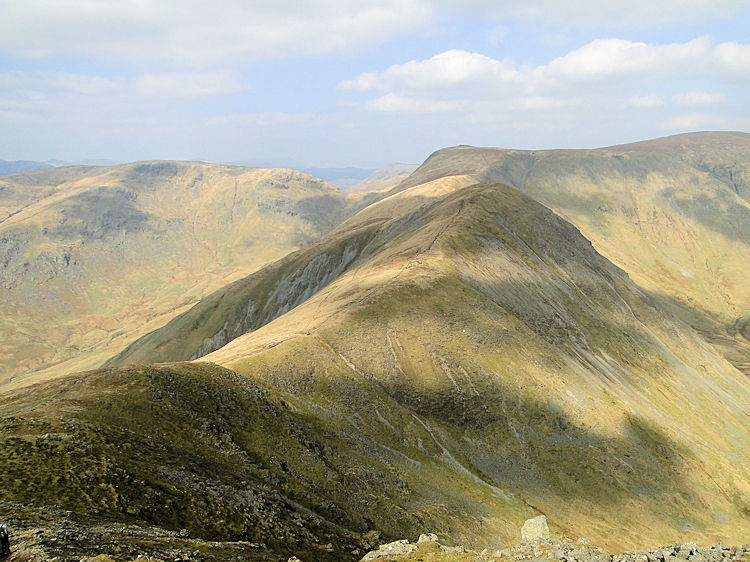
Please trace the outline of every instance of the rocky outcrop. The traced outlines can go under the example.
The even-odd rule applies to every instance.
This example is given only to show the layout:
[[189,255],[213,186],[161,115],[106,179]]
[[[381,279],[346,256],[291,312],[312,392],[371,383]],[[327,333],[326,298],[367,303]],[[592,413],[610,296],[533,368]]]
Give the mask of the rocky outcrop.
[[72,560],[104,562],[143,559],[184,561],[233,560],[267,560],[282,562],[285,558],[273,552],[263,543],[244,541],[208,541],[189,536],[186,531],[172,531],[153,526],[117,523],[89,524],[69,519],[76,514],[67,513],[68,518],[57,518],[63,514],[50,509],[42,514],[48,519],[33,523],[18,520],[11,528],[11,540],[12,554],[7,558],[0,554],[0,560],[34,562],[42,562],[52,560]]
[[119,366],[127,364],[179,360],[195,360],[216,350],[238,337],[262,327],[305,301],[336,279],[362,256],[363,250],[372,239],[377,229],[369,227],[343,239],[337,239],[294,253],[246,278],[229,285],[205,298],[193,308],[175,318],[163,327],[138,339],[119,354],[108,361],[105,366]]
[[677,562],[684,561],[697,562],[746,561],[750,560],[750,545],[728,547],[721,544],[700,547],[694,543],[674,544],[651,550],[635,551],[612,555],[600,548],[590,545],[586,539],[580,539],[574,543],[556,540],[536,539],[529,542],[523,542],[508,549],[492,551],[484,550],[480,552],[468,550],[461,546],[447,546],[436,542],[412,544],[406,539],[383,545],[378,549],[370,552],[362,558],[360,562],[368,562],[376,560],[423,560],[422,556],[430,552],[430,560],[486,562],[501,561],[557,560],[568,562]]
[[377,550],[367,553],[361,560],[361,562],[369,562],[373,560],[386,559],[411,553],[418,551],[418,545],[410,543],[408,539],[404,539],[381,545]]

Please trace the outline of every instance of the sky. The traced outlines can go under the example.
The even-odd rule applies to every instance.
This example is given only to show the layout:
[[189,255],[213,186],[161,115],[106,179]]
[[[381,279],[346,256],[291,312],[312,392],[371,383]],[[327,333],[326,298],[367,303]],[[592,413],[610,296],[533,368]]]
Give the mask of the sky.
[[123,161],[170,159],[263,163],[275,165],[376,167],[394,162],[420,163],[436,149],[462,144],[528,149],[600,147],[697,130],[750,130],[750,0],[525,0],[211,0],[0,0],[0,160],[77,160],[106,158]]

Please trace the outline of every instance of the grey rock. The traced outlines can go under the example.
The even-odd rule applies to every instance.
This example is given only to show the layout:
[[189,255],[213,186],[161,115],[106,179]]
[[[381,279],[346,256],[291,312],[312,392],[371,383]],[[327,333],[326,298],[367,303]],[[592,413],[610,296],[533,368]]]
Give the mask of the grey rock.
[[[422,534],[418,542],[436,542],[442,553],[468,553],[477,562],[501,559],[511,562],[556,562],[678,562],[683,559],[692,562],[750,562],[750,545],[745,547],[725,547],[721,544],[699,547],[694,542],[683,544],[674,544],[654,549],[619,553],[613,556],[603,549],[592,545],[585,539],[580,539],[574,543],[537,537],[529,541],[522,542],[504,550],[474,552],[462,546],[448,546],[440,544],[435,534]],[[394,557],[418,550],[417,545],[405,540],[383,545],[379,549],[368,554],[362,561],[367,561]]]
[[694,554],[698,551],[698,547],[696,543],[694,542],[689,542],[691,543],[686,543],[680,547],[680,552],[687,551],[688,556],[690,556]]
[[360,562],[368,562],[372,560],[376,560],[387,557],[405,554],[416,551],[418,547],[407,540],[403,539],[382,545],[377,550],[369,552],[362,558]]

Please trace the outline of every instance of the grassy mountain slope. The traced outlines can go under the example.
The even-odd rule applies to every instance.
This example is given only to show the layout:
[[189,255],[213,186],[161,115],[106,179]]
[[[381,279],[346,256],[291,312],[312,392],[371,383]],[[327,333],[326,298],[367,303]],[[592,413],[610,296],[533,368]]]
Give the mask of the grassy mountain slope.
[[437,151],[397,189],[405,189],[440,178],[466,175],[477,181],[500,181],[513,185],[576,225],[601,253],[628,272],[633,280],[701,331],[744,371],[750,375],[750,341],[735,328],[750,312],[750,285],[747,281],[750,258],[750,135],[743,133],[695,133],[613,147],[589,150],[524,151],[461,146]]
[[[142,339],[113,362],[188,359],[221,328],[241,319],[240,310],[289,310],[252,332],[238,337],[203,358],[233,369],[280,396],[297,411],[371,442],[409,492],[397,505],[407,519],[417,517],[422,526],[463,544],[498,545],[512,541],[522,520],[542,511],[559,534],[585,536],[614,550],[691,538],[700,542],[737,542],[750,531],[750,475],[747,470],[750,387],[746,379],[691,328],[631,281],[627,274],[600,255],[575,227],[536,202],[502,183],[464,186],[469,179],[452,178],[409,188],[366,208],[315,245],[213,295],[159,331]],[[316,259],[337,262],[337,276],[322,284],[309,265]],[[281,303],[273,295],[310,295]]]
[[350,204],[339,190],[312,177],[290,170],[268,170],[185,162],[148,162],[109,167],[65,167],[0,178],[0,304],[4,313],[0,321],[0,383],[14,376],[16,381],[33,372],[38,379],[95,366],[140,335],[159,326],[209,292],[238,279],[318,237],[350,214]]
[[[127,560],[145,552],[153,554],[177,547],[223,560],[223,550],[242,555],[243,559],[284,559],[293,554],[316,560],[350,559],[352,550],[370,545],[358,530],[367,530],[368,526],[392,527],[399,518],[386,493],[400,494],[399,484],[384,462],[368,455],[371,445],[346,439],[319,421],[303,415],[248,380],[215,365],[181,365],[95,371],[24,388],[0,397],[1,431],[0,503],[4,520],[16,523],[14,533],[24,537],[66,518],[86,527],[104,530],[110,544],[87,544],[85,536],[53,546],[64,551],[47,551],[68,558],[107,553]],[[167,530],[155,540],[132,540],[118,524],[123,523]],[[359,511],[375,495],[382,496],[379,505]],[[196,540],[235,544],[196,544]]]
[[[143,336],[107,362],[108,366],[195,359],[212,352],[245,333],[258,329],[301,304],[342,275],[370,258],[390,269],[392,259],[398,264],[420,244],[426,248],[443,223],[425,211],[430,200],[437,201],[440,195],[450,193],[472,181],[449,178],[414,188],[407,193],[385,198],[369,205],[334,229],[331,233],[304,249],[293,253],[252,275],[221,288],[161,328]],[[357,291],[374,287],[384,279],[379,271],[371,279],[367,276],[359,274],[355,277]],[[292,334],[305,329],[293,323]],[[326,307],[340,307],[342,303],[327,302]],[[415,237],[415,229],[421,228],[419,238]]]

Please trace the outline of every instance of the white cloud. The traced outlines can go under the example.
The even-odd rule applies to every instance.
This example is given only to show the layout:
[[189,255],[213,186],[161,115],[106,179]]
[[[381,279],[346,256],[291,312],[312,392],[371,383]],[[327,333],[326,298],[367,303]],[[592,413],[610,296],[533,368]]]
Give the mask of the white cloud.
[[0,90],[4,94],[0,101],[0,107],[22,107],[44,109],[47,105],[62,107],[74,100],[81,103],[91,103],[91,100],[112,99],[122,99],[131,95],[167,99],[207,96],[218,96],[236,93],[250,88],[236,72],[228,71],[184,73],[144,74],[131,79],[115,79],[99,76],[57,72],[33,72],[12,71],[0,73]]
[[658,107],[664,104],[664,100],[659,96],[655,94],[649,94],[651,95],[639,96],[633,96],[629,98],[626,104],[629,107],[646,108]]
[[211,96],[234,94],[250,88],[250,86],[244,83],[238,73],[226,71],[224,72],[179,73],[145,74],[136,78],[133,83],[134,90],[138,95],[172,98],[178,97]]
[[658,45],[613,38],[595,40],[563,56],[553,60],[542,71],[550,77],[566,79],[602,79],[630,74],[642,74],[667,71],[673,73],[680,70],[681,65],[703,63],[711,54],[711,39],[704,37],[686,43]]
[[[367,72],[339,83],[339,89],[363,92],[380,92],[379,98],[366,103],[369,108],[414,112],[420,106],[426,107],[424,111],[449,110],[452,106],[465,108],[469,104],[494,100],[496,105],[504,104],[529,109],[539,109],[584,103],[584,98],[597,99],[601,104],[613,99],[618,107],[656,107],[664,104],[663,96],[655,94],[640,96],[627,93],[646,82],[669,90],[676,80],[701,80],[705,83],[717,84],[727,80],[734,82],[748,80],[742,57],[749,45],[723,43],[716,46],[708,36],[683,43],[653,44],[616,39],[598,39],[539,66],[520,65],[508,59],[498,60],[482,54],[458,50],[449,50],[423,60],[414,60],[390,66],[381,72]],[[712,93],[699,92],[675,93],[672,98],[679,104],[720,103],[726,96],[719,91]],[[626,93],[620,99],[616,97],[620,91]]]
[[460,104],[459,102],[437,101],[426,100],[407,97],[392,93],[390,93],[368,102],[366,108],[378,111],[414,113],[432,113],[449,111],[457,109]]
[[96,96],[104,94],[109,94],[120,89],[121,85],[118,81],[103,77],[59,72],[33,72],[11,71],[0,73],[0,89],[6,92],[15,90],[20,91],[42,93],[73,94],[88,96]]
[[435,0],[434,5],[442,12],[465,12],[469,11],[489,17],[519,17],[549,24],[596,30],[653,29],[672,24],[690,22],[703,22],[710,18],[730,16],[748,5],[745,0],[631,0],[627,2],[594,0],[570,0],[563,2],[556,0],[530,0],[523,2],[515,0]]
[[726,96],[724,94],[717,92],[713,93],[705,92],[701,92],[693,91],[695,92],[680,93],[673,96],[675,102],[681,105],[707,105],[720,103],[726,100]]
[[225,115],[219,115],[211,117],[204,122],[211,127],[223,127],[227,126],[238,127],[261,127],[277,125],[301,123],[314,119],[314,115],[306,113],[261,112],[250,112]]
[[541,96],[530,96],[528,97],[522,97],[511,100],[510,99],[509,106],[529,110],[541,110],[559,108],[565,106],[568,102],[564,100],[556,98]]
[[[364,46],[382,44],[394,38],[433,30],[437,22],[449,21],[457,15],[489,21],[494,27],[487,38],[495,45],[503,36],[507,22],[519,18],[559,26],[603,30],[643,29],[683,22],[695,22],[731,15],[747,5],[746,0],[632,0],[628,2],[603,2],[599,0],[536,0],[524,2],[512,0],[310,0],[303,2],[292,0],[115,0],[3,0],[0,4],[0,50],[17,57],[60,60],[73,56],[94,60],[131,62],[145,67],[167,61],[185,66],[226,64],[283,57],[334,53],[343,54]],[[747,69],[747,55],[727,44],[723,51],[727,65],[738,64]]]
[[377,90],[383,90],[387,87],[379,74],[375,72],[367,72],[359,74],[355,79],[341,81],[338,85],[338,89],[345,90],[359,91],[361,92]]
[[129,61],[148,66],[159,62],[169,61],[184,65],[204,65],[336,52],[343,53],[361,46],[381,43],[393,37],[428,27],[433,18],[433,9],[427,0],[310,0],[306,2],[287,0],[216,0],[210,3],[199,0],[4,0],[0,5],[0,49],[19,57],[46,59],[74,56],[96,60]]
[[727,42],[716,46],[714,50],[715,58],[722,70],[735,77],[742,76],[746,79],[750,79],[750,45],[745,45],[734,42]]
[[12,71],[8,72],[0,72],[0,92],[4,93],[0,101],[0,109],[15,112],[18,118],[34,120],[55,112],[71,113],[79,108],[84,109],[89,108],[103,100],[109,100],[120,96],[125,88],[121,82],[104,77],[58,72],[33,72]]
[[465,87],[471,84],[501,83],[515,81],[519,74],[510,61],[499,61],[484,55],[460,50],[449,50],[422,61],[413,60],[403,64],[393,65],[381,73],[364,73],[351,80],[342,81],[339,85],[339,89],[361,91],[378,90],[383,91],[393,88],[403,89],[409,91],[426,91],[435,88],[449,88],[453,86]]
[[[637,114],[655,129],[679,112],[702,108],[719,111],[732,128],[748,127],[747,111],[741,105],[750,85],[750,45],[737,42],[716,43],[706,38],[672,44],[629,41],[635,34],[617,33],[624,29],[652,29],[681,22],[700,22],[708,34],[722,24],[721,17],[749,8],[746,0],[632,0],[628,2],[533,0],[274,0],[7,0],[0,0],[0,57],[19,68],[32,59],[28,67],[69,72],[0,72],[0,121],[26,120],[28,127],[6,125],[5,151],[32,150],[56,157],[67,151],[109,150],[117,158],[126,145],[141,151],[141,157],[173,154],[177,146],[192,147],[183,157],[214,151],[247,151],[248,129],[260,130],[255,147],[261,151],[275,134],[279,154],[285,150],[280,138],[295,139],[301,130],[310,132],[299,153],[336,142],[344,153],[366,137],[395,139],[393,143],[364,141],[368,152],[401,145],[416,151],[407,139],[420,134],[425,151],[447,141],[473,142],[480,133],[511,127],[512,139],[537,136],[552,144],[549,133],[557,122],[563,139],[600,137],[608,142],[619,122],[618,134],[637,138],[632,117]],[[436,49],[433,56],[411,55],[360,69],[354,65],[406,48],[410,53],[448,39],[454,45],[495,45],[488,52]],[[724,95],[734,103],[712,106],[680,106],[678,96],[691,90]],[[314,72],[299,71],[304,62],[262,65],[250,63],[287,57],[310,57],[333,54],[336,60],[310,59]],[[339,137],[319,135],[320,116],[298,112],[328,111],[331,122],[347,121],[353,132],[328,124]],[[341,68],[356,68],[340,84],[335,100],[323,89]],[[247,91],[251,79],[258,92],[232,98],[230,109],[218,109],[212,98]],[[570,45],[581,28],[598,40],[565,52],[560,45]],[[404,36],[409,42],[351,57],[359,49],[384,44]],[[712,116],[678,115],[683,124]],[[657,112],[626,110],[633,107],[655,106],[662,101]],[[519,35],[531,31],[529,45],[518,46]],[[737,23],[719,31],[728,37],[738,29]],[[541,36],[559,39],[540,48]],[[240,113],[205,118],[211,111]],[[235,133],[230,143],[225,131]]]

